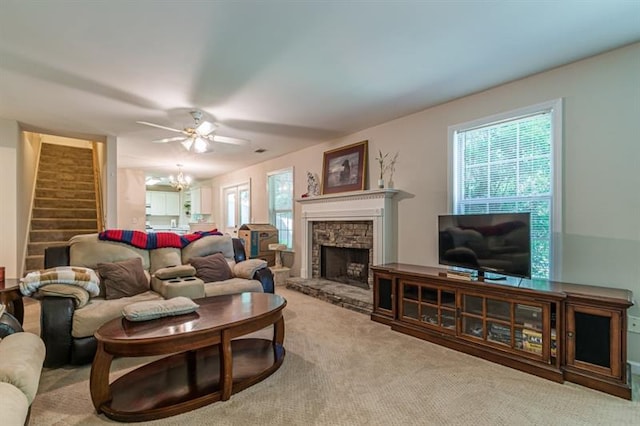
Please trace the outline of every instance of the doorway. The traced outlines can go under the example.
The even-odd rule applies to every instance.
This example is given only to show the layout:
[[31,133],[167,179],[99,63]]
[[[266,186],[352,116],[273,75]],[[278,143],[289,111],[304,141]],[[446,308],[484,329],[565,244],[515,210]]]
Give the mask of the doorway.
[[236,185],[225,187],[223,189],[224,223],[224,232],[236,238],[238,234],[238,228],[243,224],[250,223],[250,181]]

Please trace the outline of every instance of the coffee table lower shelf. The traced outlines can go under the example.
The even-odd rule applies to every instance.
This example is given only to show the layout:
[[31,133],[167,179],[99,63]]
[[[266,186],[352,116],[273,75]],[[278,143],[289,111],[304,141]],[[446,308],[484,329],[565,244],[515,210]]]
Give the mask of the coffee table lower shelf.
[[[113,420],[128,422],[144,421],[168,417],[195,409],[223,399],[223,392],[220,385],[221,381],[220,345],[215,345],[206,348],[175,354],[142,366],[122,376],[109,385],[111,400],[102,404],[98,410]],[[285,351],[283,346],[270,340],[260,339],[240,339],[231,341],[232,365],[232,383],[231,394],[237,393],[263,380],[277,370],[283,362]]]

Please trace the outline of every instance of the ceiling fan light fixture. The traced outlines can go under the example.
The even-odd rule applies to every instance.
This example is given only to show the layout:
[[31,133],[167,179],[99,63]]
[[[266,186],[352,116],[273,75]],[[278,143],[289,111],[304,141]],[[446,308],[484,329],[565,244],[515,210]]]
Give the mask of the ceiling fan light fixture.
[[216,124],[212,123],[208,121],[204,121],[198,125],[197,126],[195,130],[197,134],[206,136],[213,132],[217,128]]
[[208,147],[208,142],[204,139],[200,137],[196,137],[194,142],[193,144],[193,148],[194,152],[199,153],[203,153],[207,151]]
[[181,142],[181,143],[186,150],[189,151],[191,148],[194,142],[193,138],[188,138]]
[[156,128],[181,134],[181,136],[170,137],[154,140],[152,142],[159,143],[180,142],[187,151],[198,153],[204,153],[210,151],[213,143],[223,143],[241,146],[245,146],[249,144],[249,140],[233,137],[224,136],[214,133],[218,127],[217,123],[203,119],[204,113],[198,110],[192,110],[191,114],[194,120],[194,127],[187,127],[179,129],[144,121],[138,121],[137,123]]

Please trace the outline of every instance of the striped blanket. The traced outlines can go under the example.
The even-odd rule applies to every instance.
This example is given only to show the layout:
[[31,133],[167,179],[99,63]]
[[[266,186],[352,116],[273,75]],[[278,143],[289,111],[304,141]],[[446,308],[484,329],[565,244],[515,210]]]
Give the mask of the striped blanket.
[[26,296],[30,296],[38,290],[39,288],[49,284],[66,284],[78,286],[85,289],[90,295],[95,296],[99,295],[100,291],[99,284],[99,279],[95,271],[89,268],[72,266],[62,266],[39,271],[35,271],[28,273],[25,277],[21,279],[20,286],[21,293]]
[[181,235],[171,232],[165,232],[147,233],[142,231],[132,230],[111,229],[100,232],[98,236],[99,240],[104,240],[125,243],[141,249],[153,249],[167,247],[182,248],[194,241],[205,236],[214,235],[223,235],[216,229],[209,231],[200,231],[190,234]]

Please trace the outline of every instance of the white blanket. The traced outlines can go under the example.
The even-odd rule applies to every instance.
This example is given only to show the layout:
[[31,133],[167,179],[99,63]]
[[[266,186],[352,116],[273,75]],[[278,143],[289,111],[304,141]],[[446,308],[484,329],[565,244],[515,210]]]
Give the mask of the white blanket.
[[96,273],[93,269],[83,267],[68,266],[64,266],[47,269],[48,270],[30,272],[25,277],[21,279],[20,288],[22,294],[29,297],[41,287],[50,284],[65,284],[78,286],[84,288],[91,296],[98,296],[100,292],[99,283],[99,279]]

